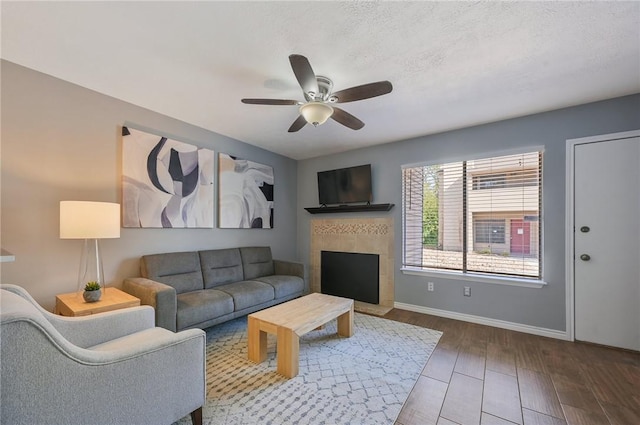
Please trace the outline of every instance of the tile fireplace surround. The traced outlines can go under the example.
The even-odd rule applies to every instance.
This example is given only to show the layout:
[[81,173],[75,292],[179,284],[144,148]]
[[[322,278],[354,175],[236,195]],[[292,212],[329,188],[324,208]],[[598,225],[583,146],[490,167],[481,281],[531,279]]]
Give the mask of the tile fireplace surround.
[[393,220],[389,218],[354,218],[352,219],[312,219],[310,228],[311,234],[311,247],[310,251],[311,261],[311,292],[320,292],[321,282],[321,251],[332,251],[358,253],[375,254],[379,255],[379,304],[375,305],[356,301],[355,306],[356,311],[379,315],[383,315],[394,307],[394,249]]

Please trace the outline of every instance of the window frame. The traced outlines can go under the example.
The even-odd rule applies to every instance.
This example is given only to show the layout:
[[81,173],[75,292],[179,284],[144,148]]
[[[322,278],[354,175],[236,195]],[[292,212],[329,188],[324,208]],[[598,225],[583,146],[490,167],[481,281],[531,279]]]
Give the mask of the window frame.
[[[405,252],[405,206],[403,201],[401,216],[402,236],[402,253],[400,270],[402,274],[409,275],[438,278],[450,280],[465,281],[531,288],[544,288],[547,284],[544,275],[544,226],[539,227],[539,235],[540,255],[539,262],[540,266],[539,278],[533,278],[514,276],[507,276],[499,274],[441,269],[422,267],[404,266]],[[402,172],[408,168],[421,167],[467,161],[471,161],[496,157],[538,152],[544,156],[544,145],[537,145],[523,148],[511,149],[473,154],[474,155],[456,156],[401,165]],[[537,214],[542,224],[544,215],[544,187],[545,183],[544,174],[544,160],[540,167],[541,177],[539,206],[540,210]],[[472,180],[470,192],[474,190],[474,185]],[[404,185],[402,197],[404,201]]]

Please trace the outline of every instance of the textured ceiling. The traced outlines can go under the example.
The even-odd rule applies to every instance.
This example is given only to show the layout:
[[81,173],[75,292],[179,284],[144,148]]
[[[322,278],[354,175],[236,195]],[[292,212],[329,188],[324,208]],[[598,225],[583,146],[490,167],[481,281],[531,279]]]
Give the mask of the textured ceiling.
[[[640,92],[640,2],[142,2],[1,2],[2,58],[210,130],[299,160],[317,156]],[[380,80],[391,80],[395,90],[386,96],[340,105],[366,123],[364,129],[355,132],[331,120],[316,129],[308,125],[295,134],[286,131],[298,115],[296,106],[261,106],[241,104],[241,97],[304,99],[287,60],[292,52],[306,56],[317,74],[332,78],[335,90]]]

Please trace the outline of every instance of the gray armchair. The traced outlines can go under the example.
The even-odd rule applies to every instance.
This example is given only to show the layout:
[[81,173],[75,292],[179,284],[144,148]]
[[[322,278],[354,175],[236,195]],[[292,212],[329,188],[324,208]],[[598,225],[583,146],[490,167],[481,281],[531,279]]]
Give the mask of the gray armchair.
[[23,288],[13,285],[0,285],[0,358],[0,424],[82,424],[170,424],[190,413],[194,424],[202,423],[202,407],[205,401],[205,332],[194,329],[176,333],[154,326],[154,310],[148,306],[137,307],[82,317],[71,318],[54,315],[40,307]]

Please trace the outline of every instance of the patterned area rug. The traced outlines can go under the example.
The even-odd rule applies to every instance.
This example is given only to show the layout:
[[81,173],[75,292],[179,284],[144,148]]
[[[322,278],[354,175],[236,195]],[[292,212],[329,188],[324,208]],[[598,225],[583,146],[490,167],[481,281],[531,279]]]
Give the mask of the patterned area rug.
[[[268,335],[268,359],[260,364],[254,364],[247,359],[246,317],[212,327],[207,332],[207,402],[203,412],[203,423],[213,425],[289,424],[330,425],[346,424],[379,425],[393,424],[429,357],[441,336],[441,332],[371,316],[355,313],[354,335],[348,339],[336,335],[336,319],[323,329],[310,332],[300,339],[300,360],[299,375],[292,379],[286,379],[276,373],[275,336]],[[191,424],[190,417],[185,417],[176,424]]]

